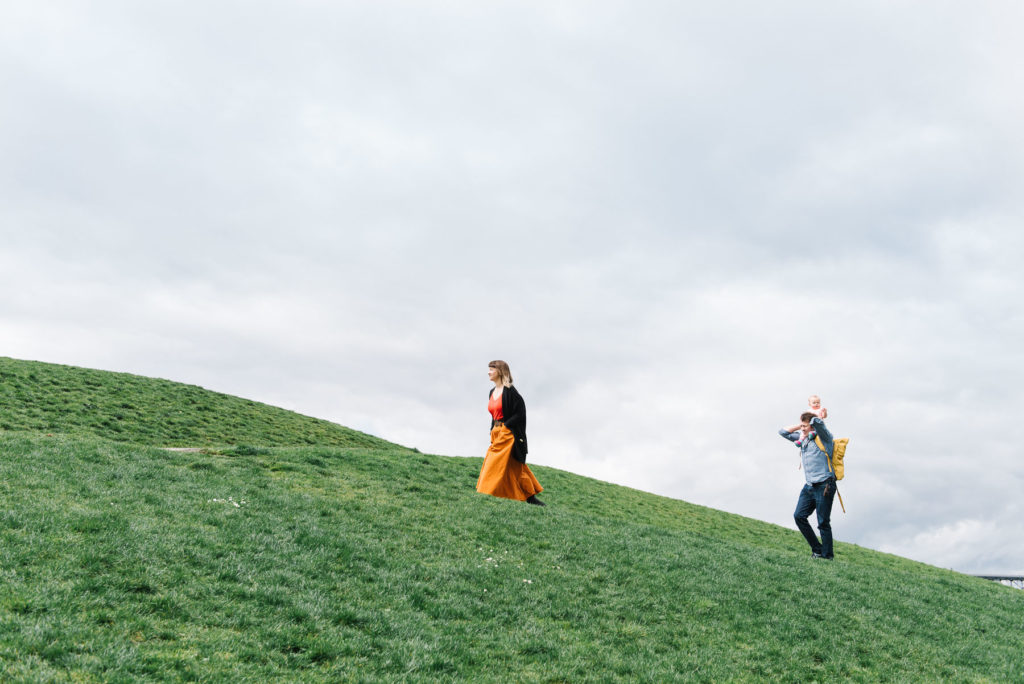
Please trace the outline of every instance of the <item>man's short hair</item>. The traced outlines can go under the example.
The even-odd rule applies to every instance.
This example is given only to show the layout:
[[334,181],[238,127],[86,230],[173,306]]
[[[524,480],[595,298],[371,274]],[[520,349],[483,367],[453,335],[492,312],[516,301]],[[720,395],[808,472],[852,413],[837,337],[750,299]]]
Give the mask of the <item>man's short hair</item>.
[[817,416],[813,412],[805,412],[801,414],[800,419],[801,423],[806,422],[811,422],[809,421]]

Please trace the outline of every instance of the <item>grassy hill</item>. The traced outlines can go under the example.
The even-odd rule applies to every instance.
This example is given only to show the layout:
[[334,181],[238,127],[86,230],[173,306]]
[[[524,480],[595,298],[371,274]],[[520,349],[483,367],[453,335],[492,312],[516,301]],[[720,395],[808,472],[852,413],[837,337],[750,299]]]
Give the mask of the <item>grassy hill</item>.
[[[36,411],[31,424],[0,434],[0,673],[2,681],[315,681],[538,681],[944,681],[989,682],[1024,681],[1024,591],[840,543],[834,563],[812,561],[798,532],[534,465],[545,488],[546,509],[479,495],[472,491],[481,460],[419,454],[381,441],[372,446],[294,446],[300,437],[283,435],[284,447],[241,436],[201,453],[175,453],[123,439],[135,429],[125,420],[119,441],[88,434],[80,419],[71,433],[47,435],[64,419]],[[137,378],[139,394],[126,399],[147,414],[146,397],[162,394]],[[17,393],[18,362],[8,362],[2,391]],[[210,435],[223,434],[214,422],[205,422]]]
[[90,435],[148,445],[186,447],[229,444],[264,445],[321,445],[379,447],[396,446],[378,438],[332,423],[256,402],[206,390],[197,386],[132,375],[0,357],[0,429]]

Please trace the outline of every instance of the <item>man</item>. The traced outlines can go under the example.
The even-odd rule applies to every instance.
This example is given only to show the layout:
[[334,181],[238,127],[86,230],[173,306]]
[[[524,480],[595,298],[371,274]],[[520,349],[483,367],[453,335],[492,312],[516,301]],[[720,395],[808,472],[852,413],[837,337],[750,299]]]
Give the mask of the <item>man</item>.
[[[822,419],[810,412],[805,412],[800,417],[800,424],[779,430],[779,434],[799,446],[806,483],[799,496],[794,517],[797,526],[808,542],[812,551],[812,557],[829,560],[833,559],[833,543],[830,519],[833,500],[836,490],[836,480],[831,467],[830,456],[833,450],[833,437]],[[817,525],[821,538],[819,542],[807,519],[816,510],[817,512]],[[827,451],[822,451],[816,444],[815,436],[819,437]]]

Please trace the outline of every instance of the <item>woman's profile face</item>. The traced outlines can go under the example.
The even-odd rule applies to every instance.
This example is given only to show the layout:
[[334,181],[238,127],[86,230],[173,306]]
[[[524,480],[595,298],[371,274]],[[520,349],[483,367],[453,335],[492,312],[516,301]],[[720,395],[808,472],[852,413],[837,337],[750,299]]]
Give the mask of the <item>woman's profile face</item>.
[[496,383],[499,376],[498,370],[492,367],[488,367],[488,376],[489,380]]

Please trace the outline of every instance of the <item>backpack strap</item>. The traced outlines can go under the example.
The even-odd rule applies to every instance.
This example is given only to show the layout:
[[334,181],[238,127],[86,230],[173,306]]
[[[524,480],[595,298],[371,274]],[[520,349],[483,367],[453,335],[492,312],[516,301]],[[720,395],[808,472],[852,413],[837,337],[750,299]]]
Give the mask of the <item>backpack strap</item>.
[[826,454],[827,460],[826,458],[827,463],[830,473],[834,474],[834,470],[832,464],[832,456],[825,447],[819,435],[815,435],[815,442],[818,447],[822,452]]

